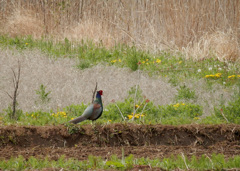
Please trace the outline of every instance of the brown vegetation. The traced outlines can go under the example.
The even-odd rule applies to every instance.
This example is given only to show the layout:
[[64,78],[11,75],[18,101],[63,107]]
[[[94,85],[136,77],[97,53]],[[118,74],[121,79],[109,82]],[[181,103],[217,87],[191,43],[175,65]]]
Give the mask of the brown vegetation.
[[207,0],[186,1],[180,0],[153,0],[149,1],[145,0],[137,1],[132,0],[126,1],[81,0],[33,1],[2,1],[0,11],[0,21],[2,28],[2,32],[7,33],[13,36],[20,35],[32,35],[37,38],[43,36],[55,36],[56,39],[60,40],[66,37],[72,40],[90,39],[102,43],[106,46],[112,46],[116,43],[121,43],[134,44],[140,48],[146,48],[154,50],[169,49],[180,50],[186,53],[188,57],[201,58],[212,57],[214,56],[219,59],[237,60],[239,53],[240,2],[237,0],[228,1],[220,0],[211,1]]

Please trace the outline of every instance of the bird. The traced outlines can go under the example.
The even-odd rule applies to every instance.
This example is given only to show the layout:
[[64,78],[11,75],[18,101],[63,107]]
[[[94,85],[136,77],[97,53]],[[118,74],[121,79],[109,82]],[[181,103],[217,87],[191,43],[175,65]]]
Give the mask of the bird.
[[92,120],[92,121],[96,120],[102,115],[103,111],[103,107],[102,100],[101,96],[103,95],[103,91],[102,90],[98,90],[100,91],[97,91],[96,98],[93,103],[88,106],[80,117],[78,117],[68,122],[71,123],[76,124],[83,121],[89,119],[87,120]]

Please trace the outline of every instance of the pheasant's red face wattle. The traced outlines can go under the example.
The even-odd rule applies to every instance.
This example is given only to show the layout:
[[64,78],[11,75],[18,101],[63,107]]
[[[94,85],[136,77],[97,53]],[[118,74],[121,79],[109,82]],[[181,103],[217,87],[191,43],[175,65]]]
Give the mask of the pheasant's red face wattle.
[[101,95],[103,95],[103,91],[101,90],[100,90],[97,92]]

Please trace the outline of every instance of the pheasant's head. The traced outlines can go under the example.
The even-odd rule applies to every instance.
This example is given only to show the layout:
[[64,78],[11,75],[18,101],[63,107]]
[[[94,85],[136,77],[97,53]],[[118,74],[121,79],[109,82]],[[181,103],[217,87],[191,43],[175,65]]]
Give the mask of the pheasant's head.
[[97,93],[101,95],[103,95],[103,91],[101,90],[100,89]]

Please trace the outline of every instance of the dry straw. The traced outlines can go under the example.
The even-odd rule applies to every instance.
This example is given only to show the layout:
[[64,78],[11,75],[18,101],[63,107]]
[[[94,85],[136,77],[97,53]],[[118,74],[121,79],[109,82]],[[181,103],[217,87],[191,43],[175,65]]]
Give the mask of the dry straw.
[[108,47],[114,46],[117,43],[126,43],[130,45],[135,44],[138,48],[150,49],[156,51],[164,49],[183,50],[187,55],[187,57],[199,58],[208,57],[214,54],[219,60],[237,60],[239,53],[239,47],[240,9],[239,0],[233,0],[229,1],[223,0],[217,0],[213,1],[205,0],[186,1],[182,0],[143,0],[137,1],[133,0],[123,1],[119,0],[115,1],[93,0],[64,0],[46,1],[44,0],[36,1],[11,0],[13,1],[1,1],[0,16],[1,31],[13,35],[33,35],[37,38],[42,35],[47,36],[54,36],[56,40],[61,40],[66,37],[72,40],[91,39]]

